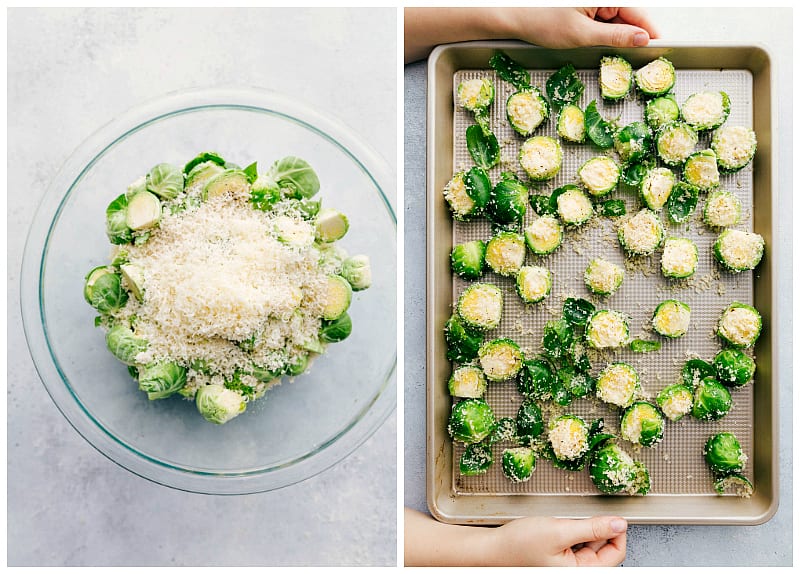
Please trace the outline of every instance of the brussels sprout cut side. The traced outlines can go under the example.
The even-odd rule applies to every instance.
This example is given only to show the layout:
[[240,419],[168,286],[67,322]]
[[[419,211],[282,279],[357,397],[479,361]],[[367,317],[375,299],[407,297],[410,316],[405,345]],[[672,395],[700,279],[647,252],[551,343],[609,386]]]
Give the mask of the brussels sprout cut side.
[[692,240],[685,238],[678,238],[672,237],[665,241],[664,248],[661,259],[661,267],[662,273],[666,278],[679,279],[687,278],[694,275],[697,268],[699,256],[697,247]]
[[710,227],[721,228],[732,227],[739,223],[741,216],[741,203],[736,196],[729,192],[725,191],[716,191],[708,195],[703,212],[703,222]]
[[530,249],[534,254],[543,256],[552,253],[561,245],[563,238],[563,228],[557,219],[551,216],[543,216],[534,220],[524,231],[525,242]]
[[713,246],[712,251],[715,258],[724,268],[733,273],[754,269],[761,261],[764,250],[764,238],[758,234],[734,229],[725,229],[718,237]]
[[568,184],[554,191],[551,198],[555,197],[556,209],[558,215],[565,225],[574,226],[579,226],[588,221],[594,213],[594,209],[590,199],[581,189],[576,186]]
[[457,305],[458,314],[460,318],[468,328],[480,330],[490,330],[498,326],[501,320],[503,305],[502,292],[496,285],[485,283],[479,283],[468,286],[460,295]]
[[669,419],[673,421],[679,420],[691,412],[694,398],[692,388],[683,384],[674,384],[668,386],[661,390],[657,396],[656,401],[663,414]]
[[660,246],[664,239],[665,229],[658,215],[649,209],[643,209],[636,214],[624,221],[618,228],[618,238],[623,248],[628,254],[637,256],[650,255]]
[[621,437],[633,443],[648,447],[652,447],[663,438],[664,428],[664,420],[659,410],[651,404],[643,401],[637,401],[625,410],[620,423]]
[[757,148],[756,133],[750,128],[739,126],[723,126],[715,131],[711,143],[711,148],[716,154],[720,171],[727,173],[739,171],[752,161]]
[[665,94],[671,90],[675,82],[675,70],[673,64],[665,58],[660,57],[635,72],[635,79],[637,87],[644,96],[659,96]]
[[526,137],[531,135],[549,116],[550,110],[549,105],[537,88],[533,87],[531,89],[511,94],[507,100],[506,107],[507,119],[514,130],[521,135]]
[[601,59],[599,71],[599,82],[601,97],[604,99],[613,101],[622,99],[629,93],[633,80],[633,72],[631,64],[623,58],[618,56],[606,56]]
[[624,276],[624,272],[623,268],[602,258],[595,258],[589,263],[584,274],[584,281],[589,291],[597,295],[606,296],[610,296],[621,286]]
[[605,196],[615,189],[620,177],[620,171],[619,167],[613,159],[607,156],[599,156],[590,159],[581,166],[578,171],[578,176],[581,182],[587,190],[592,196],[599,197]]
[[681,114],[685,122],[697,131],[714,129],[722,125],[726,120],[730,111],[730,100],[728,95],[724,92],[701,92],[690,95],[681,107]]
[[494,102],[495,90],[493,82],[488,78],[483,77],[462,81],[457,88],[457,95],[458,105],[467,110],[472,112],[486,109]]
[[592,314],[587,323],[585,336],[588,343],[591,347],[598,349],[610,349],[624,346],[629,341],[629,329],[627,320],[620,312],[609,310],[599,310]]
[[711,150],[701,150],[703,151],[692,153],[686,160],[683,170],[683,176],[686,183],[695,187],[702,191],[710,191],[716,189],[720,184],[719,170],[718,170],[716,154]]
[[532,181],[545,181],[554,178],[561,168],[562,162],[562,149],[557,140],[547,136],[536,136],[527,140],[522,144],[519,154],[519,163]]
[[486,245],[485,260],[490,269],[499,275],[506,276],[516,275],[521,268],[524,262],[526,254],[525,240],[522,235],[512,232],[500,232],[489,240]]
[[622,362],[609,364],[598,376],[596,384],[596,392],[598,399],[609,404],[624,408],[630,406],[633,402],[635,396],[639,389],[639,376],[632,366]]
[[641,197],[644,204],[650,209],[656,211],[662,208],[667,202],[676,184],[676,177],[670,169],[661,167],[648,170],[642,180],[640,187]]
[[677,167],[682,165],[694,152],[699,140],[696,132],[688,124],[680,122],[675,122],[664,126],[657,132],[655,140],[656,153],[659,159],[669,166]]
[[569,142],[576,143],[583,143],[586,137],[585,120],[584,111],[576,105],[571,104],[564,107],[559,111],[556,128],[558,135],[563,139]]
[[448,389],[451,396],[463,398],[473,398],[477,399],[482,398],[486,391],[487,385],[486,379],[480,368],[473,366],[463,366],[455,369],[448,383]]
[[548,426],[548,441],[555,457],[560,461],[574,461],[583,457],[589,450],[589,425],[580,417],[573,415],[561,415],[551,420]]
[[731,346],[738,349],[753,347],[761,332],[762,322],[760,314],[754,307],[734,301],[723,312],[717,326],[717,335]]
[[676,300],[667,300],[660,303],[656,308],[654,312],[652,321],[653,329],[660,335],[670,338],[675,338],[680,337],[686,334],[688,330],[690,321],[690,309],[688,305]]
[[521,299],[527,303],[537,303],[543,301],[550,293],[552,286],[552,277],[550,273],[546,268],[538,266],[523,266],[517,275],[516,282],[516,289]]
[[522,367],[524,358],[522,352],[517,344],[513,340],[503,338],[486,342],[480,348],[478,352],[478,357],[479,363],[486,377],[490,381],[502,381],[510,379],[516,376]]

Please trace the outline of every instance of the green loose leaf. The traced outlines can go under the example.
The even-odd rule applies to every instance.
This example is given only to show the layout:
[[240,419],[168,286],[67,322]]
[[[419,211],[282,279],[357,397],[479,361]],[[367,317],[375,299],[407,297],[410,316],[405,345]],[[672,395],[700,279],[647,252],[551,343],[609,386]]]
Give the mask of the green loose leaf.
[[554,375],[548,361],[541,359],[534,359],[525,362],[518,376],[517,385],[518,391],[524,396],[541,400],[548,400],[553,397],[551,393],[554,379]]
[[111,243],[117,245],[121,245],[129,243],[133,240],[132,230],[127,225],[127,212],[128,200],[125,194],[121,194],[110,203],[106,210],[106,233]]
[[459,464],[460,473],[464,476],[474,476],[486,473],[493,463],[493,455],[490,447],[482,443],[468,444],[466,449],[460,459]]
[[485,134],[482,128],[477,125],[470,125],[466,131],[466,141],[468,150],[473,160],[477,165],[485,170],[490,169],[499,162],[500,151],[496,136],[492,133]]
[[620,200],[608,200],[600,203],[598,211],[601,215],[611,217],[618,217],[626,214],[626,207],[624,201]]
[[585,325],[589,317],[595,310],[595,306],[588,300],[580,298],[567,298],[563,305],[563,316],[566,321],[574,325]]
[[650,159],[645,159],[641,161],[625,164],[621,170],[621,180],[627,185],[634,187],[639,187],[647,173],[651,169],[655,167],[655,163]]
[[586,132],[590,139],[599,147],[603,149],[607,149],[612,147],[614,142],[614,129],[612,125],[602,117],[597,109],[596,99],[587,106],[585,113],[585,122]]
[[162,163],[153,167],[147,176],[147,190],[161,198],[167,200],[173,199],[179,195],[184,189],[184,176],[179,167],[166,163]]
[[537,194],[530,194],[529,200],[532,208],[537,215],[541,216],[548,215],[555,216],[558,212],[552,209],[550,203],[550,197],[548,196]]
[[574,339],[574,332],[572,326],[565,320],[560,319],[558,320],[548,321],[544,327],[543,344],[544,351],[547,356],[554,359],[558,359],[567,354]]
[[474,117],[478,126],[480,127],[485,137],[489,138],[492,137],[491,125],[489,116],[489,112],[488,108],[486,109],[482,109],[474,111]]
[[490,67],[504,80],[510,83],[520,91],[530,89],[531,85],[531,78],[529,72],[503,52],[498,51],[490,58],[489,63]]
[[257,171],[257,162],[254,162],[249,165],[245,167],[243,171],[247,177],[248,181],[252,183],[256,180],[258,176]]
[[699,191],[697,187],[683,182],[678,182],[674,187],[667,200],[666,206],[668,215],[670,220],[675,223],[679,223],[687,221],[695,209],[698,201]]
[[584,91],[585,87],[576,73],[574,66],[570,63],[562,67],[549,77],[546,83],[546,91],[552,105],[558,110],[569,104],[573,104],[579,100]]
[[630,342],[630,347],[631,351],[639,353],[644,353],[656,351],[660,350],[661,346],[660,341],[654,340],[648,340],[636,339]]
[[515,420],[509,417],[505,417],[497,420],[495,427],[486,440],[489,444],[493,444],[504,441],[511,441],[516,440],[517,434],[517,425]]
[[225,166],[226,162],[218,153],[211,151],[206,151],[199,154],[185,165],[183,172],[184,174],[188,174],[193,168],[202,163],[210,161],[220,166]]

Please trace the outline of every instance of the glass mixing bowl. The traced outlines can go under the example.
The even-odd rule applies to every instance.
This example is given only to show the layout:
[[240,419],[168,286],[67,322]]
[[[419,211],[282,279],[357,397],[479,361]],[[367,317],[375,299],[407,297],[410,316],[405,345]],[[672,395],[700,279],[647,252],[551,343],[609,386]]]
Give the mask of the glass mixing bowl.
[[[382,424],[396,406],[396,220],[392,205],[396,186],[390,167],[345,125],[303,105],[270,92],[255,90],[193,90],[170,95],[129,111],[88,138],[68,160],[44,196],[31,227],[25,248],[21,278],[21,304],[26,338],[39,375],[58,409],[87,441],[115,463],[154,482],[188,491],[213,494],[238,494],[267,491],[301,481],[335,464],[359,446]],[[94,327],[95,311],[83,299],[84,276],[92,267],[109,263],[111,246],[105,234],[105,208],[128,184],[159,162],[181,165],[208,148],[243,166],[258,160],[261,172],[282,156],[293,155],[306,159],[319,175],[323,206],[334,207],[349,216],[350,230],[340,243],[350,254],[365,253],[371,258],[373,287],[354,294],[350,311],[354,328],[349,338],[328,348],[307,373],[273,388],[235,419],[222,426],[210,424],[199,415],[193,402],[175,397],[151,402],[106,348],[103,330]]]

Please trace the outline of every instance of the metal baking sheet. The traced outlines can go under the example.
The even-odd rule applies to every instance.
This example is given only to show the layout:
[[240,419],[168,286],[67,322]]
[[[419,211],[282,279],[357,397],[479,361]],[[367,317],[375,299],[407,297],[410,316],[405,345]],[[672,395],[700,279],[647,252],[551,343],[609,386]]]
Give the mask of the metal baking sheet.
[[[526,264],[545,265],[554,276],[552,295],[541,304],[525,305],[515,293],[513,279],[487,272],[482,280],[497,284],[504,292],[503,322],[486,337],[511,337],[531,356],[539,352],[544,322],[560,315],[563,300],[569,296],[589,298],[597,307],[621,311],[630,317],[632,338],[661,338],[662,350],[641,355],[625,350],[592,355],[593,374],[612,361],[629,361],[641,375],[643,396],[652,400],[662,387],[679,379],[681,366],[690,356],[711,360],[721,347],[713,329],[723,309],[734,300],[756,305],[768,326],[770,306],[769,259],[769,195],[769,149],[770,101],[768,57],[757,48],[666,47],[632,51],[595,49],[557,52],[513,44],[476,44],[448,46],[432,56],[429,71],[429,287],[428,291],[429,505],[438,518],[452,522],[501,522],[519,515],[540,513],[582,517],[599,511],[623,514],[634,522],[755,523],[766,521],[776,506],[774,404],[767,328],[754,352],[758,367],[755,383],[733,391],[734,408],[720,421],[701,422],[689,417],[667,424],[664,440],[652,449],[621,443],[650,469],[652,488],[647,497],[601,496],[586,473],[560,471],[541,459],[530,481],[523,483],[508,482],[497,463],[484,476],[462,477],[456,465],[464,446],[452,444],[444,430],[451,403],[445,384],[452,367],[445,359],[441,329],[459,294],[469,283],[451,275],[447,259],[453,244],[492,236],[487,221],[453,222],[440,191],[453,173],[473,166],[464,141],[465,128],[475,122],[470,114],[453,106],[453,94],[460,80],[488,75],[495,82],[496,96],[490,118],[501,148],[501,164],[490,171],[490,179],[498,182],[501,171],[513,171],[527,181],[516,159],[523,138],[514,133],[505,118],[505,100],[515,89],[495,76],[486,63],[495,48],[503,49],[530,69],[533,83],[543,89],[548,76],[564,63],[573,62],[586,88],[579,105],[584,108],[594,98],[603,117],[617,118],[620,126],[642,118],[644,104],[634,97],[612,104],[602,103],[597,85],[597,70],[600,56],[616,52],[630,59],[635,69],[662,54],[674,62],[678,74],[674,92],[679,104],[691,94],[703,90],[726,90],[732,102],[728,125],[746,125],[756,129],[760,147],[755,162],[740,172],[721,177],[721,188],[735,193],[743,205],[743,220],[736,228],[761,232],[767,241],[767,256],[757,271],[733,275],[719,269],[709,249],[717,235],[699,221],[705,193],[690,223],[671,226],[663,215],[668,235],[692,238],[701,255],[697,272],[690,280],[668,281],[660,275],[660,250],[650,258],[625,258],[616,239],[615,219],[596,217],[586,227],[567,232],[560,250],[546,257],[527,256]],[[713,494],[711,476],[702,458],[702,446],[711,433],[734,431],[749,458],[745,473],[754,483],[757,492],[748,500]],[[657,303],[673,297],[692,306],[691,331],[676,341],[657,337],[648,326]],[[621,290],[607,298],[591,296],[582,281],[587,262],[599,255],[627,268]],[[576,182],[577,168],[589,158],[604,153],[590,144],[561,144],[565,155],[560,173],[550,182],[532,185],[532,191],[547,194],[560,185]],[[567,408],[545,403],[545,416],[569,411],[590,420],[602,416],[611,432],[618,431],[619,412],[594,399],[579,399]],[[522,401],[514,381],[491,384],[486,398],[497,416],[514,416]],[[624,200],[629,214],[642,207],[634,191],[622,186],[608,198]],[[551,117],[535,134],[555,137],[555,120]],[[697,149],[708,148],[709,135],[702,135]],[[505,445],[494,446],[496,460]],[[525,224],[536,217],[529,208]]]

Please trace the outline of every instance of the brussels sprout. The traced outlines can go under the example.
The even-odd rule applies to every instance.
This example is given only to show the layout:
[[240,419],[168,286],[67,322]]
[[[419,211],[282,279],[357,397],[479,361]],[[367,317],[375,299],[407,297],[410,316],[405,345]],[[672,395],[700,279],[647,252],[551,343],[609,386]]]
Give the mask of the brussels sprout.
[[457,308],[458,314],[468,328],[483,330],[491,330],[498,326],[502,317],[503,301],[501,290],[496,285],[485,283],[476,283],[466,288],[459,297]]
[[478,279],[483,273],[483,269],[485,261],[486,245],[482,240],[476,240],[454,246],[450,258],[452,271],[459,276],[466,279]]
[[125,264],[129,263],[129,251],[125,248],[120,247],[116,247],[112,260],[110,264],[112,267],[116,267],[118,268]]
[[525,141],[520,148],[519,157],[520,165],[532,181],[545,181],[554,178],[561,168],[562,162],[562,148],[557,140],[547,136],[535,136]]
[[317,214],[315,225],[315,236],[320,242],[329,243],[340,240],[347,232],[349,228],[349,222],[346,216],[338,211],[333,209],[323,209]]
[[518,411],[516,418],[516,430],[518,439],[523,446],[530,446],[535,438],[542,434],[544,428],[543,417],[540,407],[533,401],[529,399],[523,402]]
[[674,97],[670,94],[648,101],[644,114],[647,124],[653,129],[657,130],[680,119],[680,109]]
[[597,105],[594,99],[587,107],[584,114],[586,134],[593,143],[602,149],[607,149],[613,146],[614,127],[600,115],[597,109]]
[[650,155],[638,161],[626,163],[622,165],[620,178],[623,183],[634,188],[640,188],[642,182],[648,171],[655,167],[655,159]]
[[184,190],[184,176],[179,167],[164,162],[153,167],[147,176],[147,190],[159,197],[166,200],[174,199]]
[[692,240],[685,238],[670,237],[665,241],[664,248],[661,259],[661,270],[663,275],[668,278],[673,278],[680,279],[690,277],[695,273],[698,263],[699,256],[697,247]]
[[480,365],[489,381],[503,381],[515,377],[519,372],[522,367],[524,358],[522,352],[517,344],[512,340],[505,338],[491,340],[484,343],[480,348],[478,352],[478,357]]
[[554,376],[550,364],[546,361],[539,359],[532,359],[534,360],[524,361],[522,368],[518,374],[517,385],[518,390],[523,396],[541,400],[548,400],[552,397],[551,390],[554,380]]
[[262,383],[268,383],[280,377],[282,373],[280,371],[276,371],[270,370],[264,367],[254,364],[251,368],[249,374],[252,376],[258,381]]
[[185,189],[196,188],[202,189],[209,180],[216,175],[223,172],[225,169],[217,163],[212,161],[207,161],[195,165],[186,175]]
[[617,348],[623,346],[628,342],[629,336],[629,328],[626,318],[620,312],[609,310],[598,310],[590,316],[586,328],[586,338],[589,345],[594,348],[599,349]]
[[741,472],[747,459],[742,449],[738,440],[733,433],[727,432],[722,432],[710,437],[705,444],[703,450],[703,454],[708,465],[712,473],[716,476],[723,476]]
[[676,122],[665,126],[658,131],[656,135],[656,151],[659,158],[668,166],[681,166],[694,151],[698,141],[697,133],[687,124],[680,122]]
[[586,161],[578,170],[578,177],[591,196],[599,197],[605,196],[615,189],[618,183],[620,176],[620,171],[619,167],[611,157],[605,156],[597,156]]
[[614,147],[623,163],[633,163],[638,162],[650,155],[653,143],[653,136],[649,127],[643,122],[638,121],[627,125],[614,134]]
[[549,357],[554,359],[558,359],[566,355],[573,343],[574,339],[574,331],[571,325],[566,321],[562,319],[548,321],[544,326],[542,343],[545,354]]
[[332,343],[339,342],[347,338],[352,333],[352,321],[349,315],[345,312],[333,321],[323,321],[319,334],[320,341],[326,343]]
[[631,494],[647,494],[650,487],[649,473],[642,463],[635,462],[630,455],[612,440],[608,440],[593,453],[589,467],[590,476],[592,481],[601,492],[608,494],[623,492]]
[[477,357],[478,350],[483,341],[483,336],[480,330],[474,330],[466,326],[459,318],[457,314],[453,314],[448,320],[444,329],[445,340],[447,345],[447,358],[449,361],[462,362],[467,362],[472,360]]
[[546,90],[548,97],[555,109],[562,109],[565,105],[575,104],[581,97],[585,89],[585,87],[578,76],[573,65],[570,63],[564,65],[551,75],[546,82]]
[[98,267],[87,273],[84,289],[84,296],[87,302],[93,307],[102,313],[109,313],[120,309],[125,306],[128,300],[128,292],[123,288],[120,275],[113,273],[108,267]]
[[537,266],[522,266],[519,271],[516,280],[516,290],[521,299],[527,303],[537,303],[543,301],[550,293],[552,286],[552,277],[549,270],[543,267]]
[[169,397],[183,388],[186,382],[186,369],[178,364],[170,362],[163,362],[148,365],[138,368],[138,372],[139,390],[146,392],[150,400],[162,399]]
[[548,441],[556,458],[561,461],[574,461],[582,458],[589,450],[589,425],[581,418],[575,415],[568,414],[558,416],[552,419],[548,426]]
[[474,476],[486,473],[493,463],[493,457],[491,449],[488,445],[479,443],[477,444],[468,444],[459,461],[459,469],[462,476]]
[[525,242],[532,252],[538,255],[547,255],[553,252],[561,245],[563,237],[563,228],[555,217],[549,216],[543,216],[534,220],[524,231]]
[[683,366],[681,372],[681,377],[683,384],[694,390],[699,385],[700,381],[707,377],[716,377],[716,370],[712,365],[700,359],[689,359]]
[[570,104],[563,107],[558,113],[556,130],[558,135],[564,140],[575,143],[583,143],[586,137],[585,118],[583,110],[575,104]]
[[483,399],[466,399],[454,405],[450,415],[447,430],[453,440],[469,444],[480,442],[491,433],[495,425],[495,418],[490,406]]
[[513,482],[524,482],[529,480],[535,467],[535,456],[533,450],[528,447],[518,447],[504,450],[502,458],[502,466],[504,474],[507,478]]
[[341,276],[347,280],[350,284],[353,291],[359,291],[367,289],[371,286],[372,281],[370,261],[368,255],[355,255],[345,260],[342,265]]
[[106,209],[106,233],[111,243],[116,245],[120,245],[130,243],[133,239],[132,230],[128,227],[126,214],[128,205],[128,199],[124,193],[112,201]]
[[748,499],[752,496],[754,489],[752,484],[747,478],[740,474],[735,473],[726,476],[722,476],[715,481],[714,488],[718,495],[731,494]]
[[677,383],[670,385],[661,390],[657,396],[656,401],[659,407],[666,417],[675,422],[691,412],[694,398],[692,388],[686,385]]
[[675,83],[675,70],[673,64],[664,57],[660,57],[636,71],[634,75],[637,87],[646,96],[658,96],[668,93]]
[[329,321],[333,321],[341,316],[346,312],[350,305],[352,296],[352,289],[350,285],[344,278],[334,275],[329,275],[327,278],[325,303],[322,314],[322,318]]
[[147,349],[148,345],[146,340],[136,337],[132,331],[125,325],[116,325],[109,330],[106,335],[106,343],[108,348],[115,357],[122,362],[128,365],[134,365],[136,362],[136,356]]
[[548,103],[537,88],[531,87],[530,89],[513,93],[508,98],[506,104],[506,113],[508,121],[514,130],[521,135],[526,137],[531,135],[549,116],[550,110]]
[[713,363],[716,370],[716,377],[718,381],[727,386],[736,387],[740,387],[745,385],[752,380],[756,367],[754,360],[738,349],[729,348],[721,351],[715,356]]
[[706,225],[720,228],[731,227],[739,223],[741,216],[741,203],[735,195],[726,191],[715,191],[708,195],[703,212],[703,220]]
[[145,278],[143,269],[136,265],[127,263],[120,266],[121,275],[127,287],[138,301],[142,301],[144,296],[144,282]]
[[124,194],[127,199],[138,193],[143,191],[147,191],[147,176],[145,175],[139,177],[128,185]]
[[725,122],[730,112],[730,98],[726,92],[699,92],[689,96],[681,108],[681,114],[685,122],[698,131],[715,129]]
[[624,411],[620,425],[621,437],[633,443],[648,447],[652,447],[663,438],[664,426],[664,420],[658,409],[650,403],[642,401],[636,401]]
[[152,193],[145,191],[137,194],[129,199],[126,211],[126,224],[128,228],[134,231],[139,231],[151,228],[157,224],[161,219],[162,211],[160,200]]
[[188,175],[200,164],[208,163],[224,167],[226,163],[224,159],[216,152],[210,151],[204,151],[191,160],[184,166],[183,173]]
[[647,209],[642,209],[638,213],[624,221],[618,228],[618,238],[623,248],[628,254],[642,256],[651,254],[664,242],[665,230],[660,218],[655,212]]
[[716,154],[719,168],[721,172],[730,173],[740,170],[748,164],[754,157],[757,147],[756,133],[751,129],[741,126],[725,126],[715,130],[711,143],[711,148]]
[[488,108],[494,102],[495,90],[493,82],[487,77],[472,79],[462,81],[457,88],[457,95],[458,105],[466,110],[474,112]]
[[714,420],[719,419],[726,415],[730,409],[732,404],[730,393],[727,388],[712,377],[706,377],[700,381],[694,392],[694,401],[691,415],[696,418],[706,420]]
[[301,218],[307,221],[315,221],[321,210],[321,201],[316,201],[303,198],[305,199],[290,199],[286,200],[287,205],[291,207]]
[[661,167],[651,169],[647,171],[641,183],[640,190],[642,200],[647,207],[652,210],[659,210],[665,205],[676,183],[676,178],[672,171],[666,168]]
[[697,152],[693,153],[687,158],[683,168],[683,178],[689,184],[696,187],[701,191],[711,191],[720,186],[720,178],[717,163],[716,153],[709,149]]
[[677,338],[685,335],[688,330],[690,319],[690,307],[684,303],[672,299],[661,302],[654,311],[652,321],[653,329],[660,335],[670,338]]
[[751,306],[737,302],[732,302],[723,312],[718,323],[717,334],[731,346],[737,348],[748,348],[753,346],[761,333],[762,320],[758,311]]
[[595,311],[595,306],[588,300],[580,298],[570,298],[565,299],[562,309],[562,314],[565,320],[570,324],[582,326],[586,324],[589,318]]
[[718,237],[713,245],[712,252],[716,260],[727,270],[734,273],[754,269],[761,261],[764,250],[764,241],[762,235],[734,229],[725,229]]
[[581,189],[573,185],[569,184],[553,191],[551,198],[555,197],[556,210],[560,218],[566,225],[577,226],[581,225],[590,219],[593,213],[593,206],[589,198]]
[[524,262],[526,254],[526,250],[524,237],[520,234],[512,232],[505,231],[499,233],[491,238],[486,244],[485,261],[489,268],[497,274],[505,276],[512,276],[518,273]]
[[604,402],[620,407],[625,408],[631,405],[640,386],[639,381],[639,376],[632,366],[625,363],[618,362],[609,364],[599,375],[596,382],[596,394],[598,398]]
[[[308,162],[295,156],[287,156],[274,162],[267,172],[256,180],[253,185],[254,189],[272,188],[276,187],[281,190],[285,196],[299,199],[312,197],[320,190],[320,183],[317,175]],[[247,176],[242,171],[241,174]]]
[[454,370],[448,382],[448,389],[451,396],[463,398],[482,398],[486,391],[487,385],[486,379],[481,369],[477,367],[468,365],[460,367]]
[[520,182],[514,177],[508,177],[505,173],[503,178],[491,191],[486,208],[488,217],[494,222],[502,225],[515,223],[519,224],[523,221],[527,208],[529,191],[527,187]]
[[245,411],[247,402],[244,396],[241,392],[225,388],[223,385],[212,384],[200,387],[197,391],[195,398],[196,407],[202,416],[208,421],[215,424],[224,424]]
[[624,277],[624,271],[622,267],[601,258],[595,258],[590,262],[585,271],[584,276],[584,281],[588,289],[593,293],[597,295],[606,296],[612,295],[621,285]]
[[467,172],[457,172],[443,189],[443,194],[456,220],[465,220],[482,213],[490,199],[491,184],[485,172],[479,167],[474,167]]
[[618,217],[626,214],[626,208],[624,200],[607,200],[602,202],[598,206],[598,213],[603,216],[612,217]]
[[308,353],[303,353],[298,355],[291,361],[287,364],[285,370],[287,375],[292,377],[297,376],[305,372],[309,365],[309,357]]
[[208,179],[202,191],[202,197],[204,201],[217,197],[225,195],[230,195],[234,197],[250,197],[250,183],[246,174],[240,170],[234,169],[227,169]]
[[620,56],[606,56],[601,58],[599,72],[599,85],[602,98],[610,101],[620,100],[627,96],[632,85],[633,77],[632,65],[626,60]]

